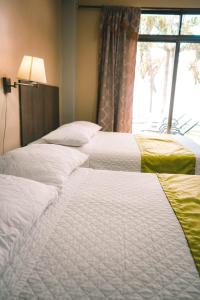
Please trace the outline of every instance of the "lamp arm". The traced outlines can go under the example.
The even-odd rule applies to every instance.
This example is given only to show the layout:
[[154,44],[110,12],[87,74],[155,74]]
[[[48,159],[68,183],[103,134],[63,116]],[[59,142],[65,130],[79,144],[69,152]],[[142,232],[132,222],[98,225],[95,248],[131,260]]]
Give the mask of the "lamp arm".
[[39,85],[37,82],[31,81],[28,83],[18,82],[14,82],[12,85],[11,82],[10,78],[3,77],[3,89],[5,94],[8,93],[12,92],[11,91],[11,87],[17,88],[16,87],[21,85],[22,86],[26,86],[37,87],[38,89]]
[[28,83],[14,82],[14,84],[9,86],[13,87],[16,88],[16,87],[21,85],[22,86],[28,86],[37,87],[40,85],[36,82],[30,81],[30,83]]

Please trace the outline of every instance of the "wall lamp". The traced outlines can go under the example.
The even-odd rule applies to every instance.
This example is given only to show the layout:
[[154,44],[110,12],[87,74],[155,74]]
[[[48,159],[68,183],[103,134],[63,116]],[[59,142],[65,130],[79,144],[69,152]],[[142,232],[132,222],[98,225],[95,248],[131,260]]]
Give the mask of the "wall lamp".
[[11,88],[13,87],[15,88],[20,85],[27,86],[38,87],[38,83],[47,83],[46,76],[44,62],[45,61],[41,58],[34,57],[30,56],[24,56],[21,63],[17,74],[17,78],[21,80],[26,80],[27,82],[28,83],[19,82],[15,82],[11,85],[11,79],[6,77],[3,77],[3,89],[5,94],[11,92]]

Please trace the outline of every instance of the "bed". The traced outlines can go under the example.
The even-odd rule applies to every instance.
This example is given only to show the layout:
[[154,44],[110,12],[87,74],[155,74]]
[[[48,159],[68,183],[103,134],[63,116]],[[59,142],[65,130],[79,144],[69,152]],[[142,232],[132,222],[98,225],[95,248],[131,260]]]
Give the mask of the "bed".
[[[124,133],[100,132],[100,126],[90,122],[76,122],[66,125],[69,127],[75,127],[68,136],[69,140],[67,141],[65,134],[63,135],[62,129],[65,133],[66,127],[62,126],[55,131],[58,136],[55,136],[55,132],[51,133],[51,131],[57,128],[59,123],[59,97],[58,88],[41,84],[38,89],[33,91],[32,87],[20,86],[20,111],[21,145],[23,146],[35,141],[38,143],[45,142],[55,143],[68,146],[74,146],[82,152],[89,154],[89,167],[97,169],[104,169],[128,171],[157,172],[177,173],[200,174],[200,146],[183,136],[174,135],[173,139],[179,143],[175,149],[179,151],[175,161],[165,160],[168,155],[167,150],[161,161],[166,161],[167,168],[155,169],[155,163],[152,163],[151,168],[147,170],[143,163],[143,156],[140,151],[134,135]],[[192,161],[192,167],[188,171],[187,164],[188,155]],[[153,152],[153,159],[160,159],[160,156]],[[53,134],[53,139],[48,137],[48,141],[46,138],[49,133]],[[183,169],[177,167],[182,164],[186,164]],[[184,147],[180,150],[180,145]],[[185,150],[187,153],[183,153]]]
[[[105,132],[99,131],[88,143],[79,148],[83,152],[89,155],[89,163],[90,167],[97,169],[122,170],[120,171],[141,171],[141,153],[135,138],[133,134],[119,133]],[[188,138],[176,134],[173,138],[192,151],[195,155],[196,159],[196,163],[195,174],[200,174],[200,146],[196,144]],[[149,135],[144,135],[148,139]],[[168,172],[170,174],[170,168]]]
[[[7,194],[2,192],[5,187],[5,182],[1,183],[1,176],[12,176],[12,180],[28,180],[34,182],[33,191],[43,189],[42,203],[44,207],[43,198],[50,191],[51,200],[46,200],[45,208],[38,218],[34,219],[33,226],[29,229],[27,237],[20,241],[21,245],[3,265],[0,264],[0,299],[136,299],[198,299],[200,295],[200,278],[181,226],[169,203],[156,174],[148,174],[133,172],[119,172],[107,170],[95,170],[87,168],[79,168],[88,157],[78,151],[56,145],[36,144],[9,152],[0,160],[0,171],[4,174],[0,176],[0,199]],[[14,182],[14,191],[24,195],[24,200],[28,201],[26,195],[25,190],[28,184],[21,184],[22,193],[18,184]],[[185,176],[187,183],[192,177],[200,183],[200,176],[182,175],[170,175],[174,176]],[[200,201],[200,194],[197,193],[197,202]],[[8,189],[12,190],[10,180]],[[187,186],[184,191],[187,195]],[[0,242],[0,251],[3,246]],[[196,213],[200,213],[199,208]]]
[[138,135],[123,133],[104,132],[100,130],[101,127],[94,123],[83,121],[76,121],[62,126],[46,135],[35,143],[51,143],[75,147],[80,151],[89,155],[89,167],[96,169],[101,169],[127,171],[162,173],[198,174],[200,174],[200,146],[184,136],[177,135],[155,134],[148,134]]

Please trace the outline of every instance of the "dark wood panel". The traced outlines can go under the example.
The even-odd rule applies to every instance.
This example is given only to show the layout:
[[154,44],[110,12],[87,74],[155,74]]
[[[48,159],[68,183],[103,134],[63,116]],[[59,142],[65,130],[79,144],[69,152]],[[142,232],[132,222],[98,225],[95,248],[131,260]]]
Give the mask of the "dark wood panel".
[[40,84],[37,88],[29,86],[19,86],[20,108],[20,117],[21,139],[21,146],[24,146],[33,141],[40,138],[44,135],[55,129],[59,126],[59,91],[58,87],[51,86]]

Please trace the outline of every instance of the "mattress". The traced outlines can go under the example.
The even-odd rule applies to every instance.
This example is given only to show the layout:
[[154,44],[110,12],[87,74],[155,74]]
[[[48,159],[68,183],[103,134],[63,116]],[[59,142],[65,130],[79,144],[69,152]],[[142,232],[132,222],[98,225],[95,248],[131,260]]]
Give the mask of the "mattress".
[[182,230],[161,187],[155,174],[118,172],[83,168],[74,172],[66,182],[60,199],[51,206],[35,226],[26,242],[7,267],[0,278],[0,299],[118,299],[133,299],[137,300],[150,299],[200,299],[200,279]]
[[[141,156],[140,151],[136,142],[132,134],[124,133],[103,132],[99,131],[90,141],[90,142],[77,149],[89,155],[89,166],[95,169],[99,169],[116,170],[141,172]],[[184,136],[174,135],[173,137],[180,142],[194,153],[196,157],[196,163],[195,174],[200,174],[200,146],[196,144],[192,141]]]

